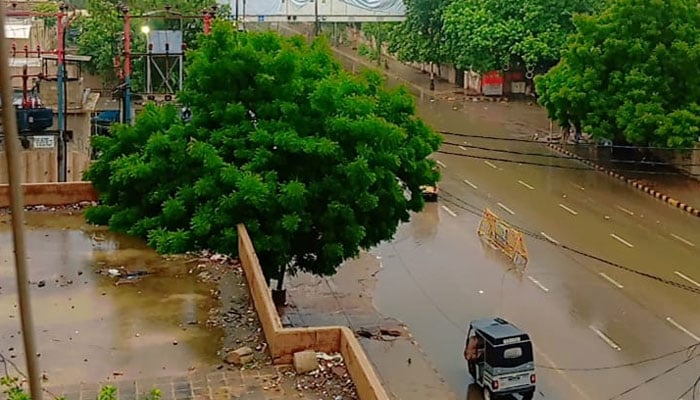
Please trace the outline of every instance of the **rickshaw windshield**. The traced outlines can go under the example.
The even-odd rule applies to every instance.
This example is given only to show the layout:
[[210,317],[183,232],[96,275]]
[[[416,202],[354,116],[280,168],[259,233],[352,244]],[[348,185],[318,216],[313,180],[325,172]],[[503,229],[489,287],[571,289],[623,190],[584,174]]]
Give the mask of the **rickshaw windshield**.
[[485,359],[486,363],[493,367],[499,368],[513,368],[529,362],[533,361],[533,356],[532,347],[530,342],[522,342],[514,344],[504,345],[489,348],[486,350]]

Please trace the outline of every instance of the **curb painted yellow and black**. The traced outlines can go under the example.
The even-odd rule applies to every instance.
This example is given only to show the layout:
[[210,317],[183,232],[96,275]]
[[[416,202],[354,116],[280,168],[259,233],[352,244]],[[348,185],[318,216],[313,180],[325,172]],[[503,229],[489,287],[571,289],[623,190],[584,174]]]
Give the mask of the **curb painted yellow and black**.
[[554,143],[549,143],[548,146],[558,152],[575,159],[587,165],[596,170],[623,181],[632,186],[656,198],[665,202],[690,214],[697,217],[700,217],[700,210],[692,206],[688,205],[665,194],[659,192],[652,188],[633,179],[628,178],[616,172],[607,169],[566,149]]

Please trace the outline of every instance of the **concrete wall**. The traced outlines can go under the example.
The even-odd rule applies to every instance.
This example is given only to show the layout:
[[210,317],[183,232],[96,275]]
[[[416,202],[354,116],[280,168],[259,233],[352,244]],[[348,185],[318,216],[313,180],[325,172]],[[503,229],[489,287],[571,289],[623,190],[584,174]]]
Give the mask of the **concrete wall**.
[[330,353],[338,353],[342,354],[349,373],[356,387],[361,400],[389,400],[388,396],[359,342],[348,327],[283,328],[274,304],[251,240],[244,226],[239,224],[238,229],[239,242],[238,246],[241,262],[248,284],[249,289],[265,335],[273,361],[278,364],[291,363],[295,352],[309,349]]
[[[67,183],[56,183],[22,184],[24,195],[24,204],[27,206],[37,205],[56,206],[78,203],[82,201],[97,201],[97,194],[90,182],[69,182]],[[10,203],[10,187],[6,184],[0,184],[0,208],[9,207]]]

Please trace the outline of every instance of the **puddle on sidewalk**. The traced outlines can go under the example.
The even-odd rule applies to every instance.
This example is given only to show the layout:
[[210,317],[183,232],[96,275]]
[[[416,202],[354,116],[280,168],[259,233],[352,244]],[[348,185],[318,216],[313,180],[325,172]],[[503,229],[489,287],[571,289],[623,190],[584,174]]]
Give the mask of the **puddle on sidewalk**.
[[[221,293],[216,283],[204,283],[197,267],[201,261],[195,256],[175,256],[163,257],[146,247],[142,241],[111,233],[102,228],[87,225],[82,216],[52,213],[26,213],[26,235],[30,289],[40,367],[47,374],[49,386],[120,379],[135,379],[178,375],[193,371],[205,371],[222,363],[219,352],[223,346],[235,346],[238,338],[248,338],[255,333],[257,318],[242,310],[247,328],[224,329],[221,324],[207,324],[212,310],[222,307],[220,297],[227,299],[222,311],[241,308],[231,298],[248,299],[241,275],[225,274],[218,284],[226,289]],[[24,372],[25,367],[18,309],[10,222],[8,215],[0,215],[0,353]],[[148,275],[125,279],[98,272],[107,269],[119,270],[122,266],[130,271],[147,271]]]

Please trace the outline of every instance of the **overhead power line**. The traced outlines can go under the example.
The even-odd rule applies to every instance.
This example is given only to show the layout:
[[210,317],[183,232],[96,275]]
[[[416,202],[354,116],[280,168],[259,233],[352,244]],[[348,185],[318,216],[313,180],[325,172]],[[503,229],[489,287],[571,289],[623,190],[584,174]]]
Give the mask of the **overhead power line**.
[[621,398],[635,390],[654,381],[655,380],[668,374],[697,358],[700,357],[700,352],[699,354],[689,357],[678,363],[655,375],[625,390],[609,398],[608,400],[613,400]]

